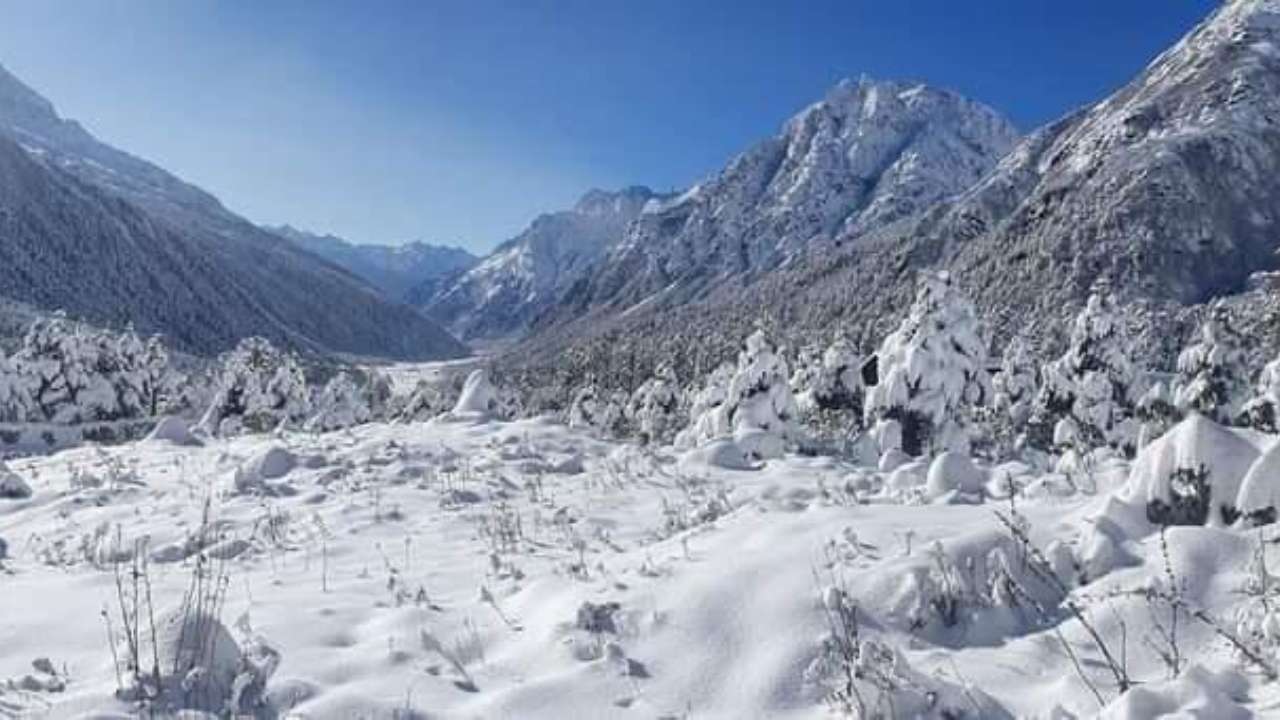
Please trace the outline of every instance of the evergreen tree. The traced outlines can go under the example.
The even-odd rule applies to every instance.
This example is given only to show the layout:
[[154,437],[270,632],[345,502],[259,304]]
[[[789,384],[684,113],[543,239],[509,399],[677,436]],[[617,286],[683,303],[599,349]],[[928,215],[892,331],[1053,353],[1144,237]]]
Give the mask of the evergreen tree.
[[617,402],[613,395],[600,389],[595,383],[589,380],[588,384],[581,388],[575,395],[570,407],[568,418],[568,427],[586,430],[604,437],[618,437],[624,433],[624,406]]
[[1136,443],[1134,411],[1137,374],[1130,359],[1131,345],[1108,295],[1096,290],[1074,322],[1068,348],[1063,355],[1043,368],[1041,387],[1035,402],[1035,423],[1053,428],[1054,444],[1092,447],[1108,445],[1131,453]]
[[1229,313],[1225,305],[1216,302],[1208,309],[1208,315],[1201,326],[1199,339],[1181,352],[1177,361],[1178,378],[1174,390],[1175,405],[1184,412],[1196,411],[1221,424],[1230,425],[1240,422],[1244,403],[1249,397],[1248,376],[1245,364],[1242,339],[1231,323]]
[[31,411],[31,401],[27,394],[27,389],[22,377],[11,360],[0,350],[0,422],[15,423],[26,422]]
[[1265,365],[1255,386],[1254,396],[1244,405],[1243,413],[1249,424],[1256,429],[1270,433],[1280,432],[1280,356]]
[[1167,387],[1163,382],[1155,382],[1138,400],[1135,407],[1135,416],[1140,424],[1136,442],[1136,449],[1141,449],[1173,427],[1181,418],[1181,413],[1173,403]]
[[968,452],[970,441],[965,415],[966,408],[988,403],[991,393],[986,348],[974,306],[945,273],[922,275],[915,300],[907,316],[896,330],[885,339],[876,354],[878,383],[867,391],[865,413],[868,425],[891,421],[901,424],[902,450],[912,455],[950,450]]
[[1028,344],[1020,337],[1014,337],[1003,353],[1000,372],[992,379],[993,400],[994,408],[1005,416],[1015,428],[1025,426],[1031,415],[1037,390],[1038,369]]
[[758,330],[748,337],[739,355],[736,367],[718,369],[708,380],[707,386],[695,397],[691,411],[693,423],[677,436],[677,446],[692,447],[717,438],[736,437],[746,441],[749,437],[752,447],[743,449],[760,457],[778,456],[786,446],[799,443],[803,437],[794,423],[798,413],[789,383],[789,373],[785,362],[762,332]]
[[250,337],[241,341],[234,350],[224,356],[214,398],[199,426],[212,434],[233,434],[242,430],[253,432],[267,432],[286,422],[299,422],[305,419],[310,404],[304,375],[294,355],[280,351],[264,338]]
[[654,376],[648,379],[632,394],[627,409],[628,420],[644,442],[662,444],[671,443],[679,427],[680,398],[678,392],[679,384],[671,365],[662,362],[655,371]]
[[371,415],[365,396],[348,373],[341,371],[328,381],[320,393],[315,404],[315,412],[305,425],[305,429],[316,432],[327,432],[369,422]]

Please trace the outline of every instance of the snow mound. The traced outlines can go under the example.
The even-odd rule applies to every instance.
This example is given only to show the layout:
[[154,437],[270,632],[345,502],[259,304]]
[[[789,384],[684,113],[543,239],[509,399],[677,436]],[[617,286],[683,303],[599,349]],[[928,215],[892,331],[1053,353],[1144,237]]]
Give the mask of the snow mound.
[[1241,482],[1239,493],[1236,502],[1236,508],[1246,516],[1259,517],[1265,514],[1273,514],[1280,505],[1280,443],[1276,443],[1258,458],[1249,469]]
[[714,440],[687,452],[681,457],[680,464],[681,468],[687,470],[709,467],[736,470],[757,470],[761,468],[760,464],[752,461],[747,452],[734,441],[727,439]]
[[193,435],[185,422],[180,418],[172,416],[162,417],[153,430],[144,438],[149,441],[164,441],[183,446],[196,446],[201,444],[200,440]]
[[503,402],[498,390],[490,380],[487,370],[481,368],[470,373],[465,382],[460,395],[452,411],[446,414],[443,419],[457,421],[483,421],[500,418]]
[[1102,720],[1135,720],[1159,717],[1200,717],[1221,720],[1242,720],[1255,716],[1243,703],[1247,701],[1248,681],[1239,673],[1230,669],[1214,672],[1194,663],[1173,680],[1145,684],[1131,689],[1104,708],[1098,716]]
[[1175,472],[1181,470],[1196,471],[1202,468],[1208,473],[1207,480],[1210,491],[1210,523],[1220,523],[1223,519],[1217,509],[1223,505],[1234,505],[1245,477],[1260,454],[1258,447],[1245,432],[1228,429],[1196,413],[1192,414],[1141,451],[1135,463],[1123,492],[1125,500],[1146,506],[1155,501],[1171,504],[1175,496]]
[[987,478],[985,473],[976,467],[967,455],[954,452],[943,452],[929,466],[926,481],[926,493],[930,499],[937,499],[953,491],[969,494],[978,494],[982,492]]
[[29,485],[0,460],[0,499],[24,499],[32,496],[32,491]]
[[154,653],[150,645],[149,633],[144,633],[143,657],[158,659],[160,689],[164,705],[171,709],[238,715],[260,705],[265,684],[279,662],[279,655],[260,641],[247,653],[217,617],[204,612],[190,612],[180,609],[167,614],[157,621]]
[[767,459],[774,459],[782,457],[785,451],[785,445],[782,436],[757,428],[748,427],[737,429],[734,434],[733,441],[749,458],[762,460]]
[[284,477],[300,464],[297,456],[283,447],[274,445],[251,458],[236,470],[234,479],[235,491],[245,493],[271,489],[267,481],[276,480]]

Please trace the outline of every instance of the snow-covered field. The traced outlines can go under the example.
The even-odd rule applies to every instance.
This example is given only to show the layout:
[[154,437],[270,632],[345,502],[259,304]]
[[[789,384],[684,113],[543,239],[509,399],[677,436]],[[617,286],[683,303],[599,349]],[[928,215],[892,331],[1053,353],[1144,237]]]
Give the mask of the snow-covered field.
[[[1268,531],[1185,526],[1155,533],[1135,511],[1162,461],[1201,462],[1240,474],[1271,459],[1269,435],[1222,430],[1247,448],[1224,458],[1216,425],[1193,417],[1130,463],[1101,453],[1085,474],[1039,473],[1020,463],[975,468],[961,460],[908,464],[888,472],[822,457],[785,456],[743,471],[704,461],[710,454],[603,441],[545,418],[503,422],[466,413],[423,422],[368,424],[327,434],[286,432],[184,443],[180,427],[167,427],[163,437],[111,448],[86,447],[9,462],[8,469],[33,491],[27,499],[0,499],[0,537],[9,545],[0,580],[0,715],[127,717],[139,712],[130,676],[127,631],[137,582],[140,664],[189,707],[221,708],[235,687],[259,717],[823,717],[838,709],[846,669],[857,674],[849,704],[886,717],[1094,717],[1151,717],[1181,709],[1190,717],[1228,718],[1280,712],[1280,695],[1261,669],[1195,611],[1237,636],[1261,622],[1249,646],[1270,653],[1280,620],[1256,560]],[[221,621],[200,675],[168,678],[183,652],[184,612],[196,575],[215,599],[204,607]],[[1013,517],[1071,593],[1067,598],[1035,572],[1036,558],[999,522],[996,512]],[[1090,629],[1098,632],[1136,687],[1122,696]],[[1183,608],[1167,643],[1172,605],[1158,599],[1172,576]],[[1176,645],[1177,680],[1167,658]],[[151,651],[153,615],[160,652]]]

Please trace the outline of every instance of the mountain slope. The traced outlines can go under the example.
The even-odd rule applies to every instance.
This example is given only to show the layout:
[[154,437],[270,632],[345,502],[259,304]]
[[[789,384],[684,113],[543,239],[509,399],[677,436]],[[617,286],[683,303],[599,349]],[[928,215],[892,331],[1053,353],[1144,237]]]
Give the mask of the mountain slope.
[[135,322],[142,330],[166,333],[185,350],[208,353],[223,350],[245,335],[259,334],[312,351],[411,358],[455,357],[467,350],[436,325],[406,306],[388,303],[351,274],[232,214],[210,195],[155,166],[97,141],[75,122],[59,118],[49,102],[0,69],[0,253],[0,295],[46,308],[60,308],[97,322]]
[[534,318],[558,301],[563,293],[575,283],[582,281],[611,244],[621,239],[628,226],[648,206],[667,198],[638,185],[615,192],[593,190],[584,195],[572,209],[539,216],[519,235],[504,243],[472,269],[439,288],[422,303],[425,311],[464,338],[493,338],[522,333]]
[[[1134,323],[1156,350],[1157,363],[1168,357],[1203,300],[1245,290],[1251,274],[1276,270],[1280,232],[1280,0],[1238,0],[1222,7],[1115,94],[1029,135],[989,173],[961,194],[867,232],[845,226],[832,240],[790,257],[784,266],[737,283],[722,282],[698,294],[699,302],[649,303],[623,315],[616,309],[630,306],[629,281],[610,294],[587,288],[572,313],[563,313],[511,357],[536,367],[554,357],[571,357],[584,367],[563,369],[568,377],[624,348],[641,373],[658,358],[678,358],[688,373],[726,356],[755,324],[766,324],[782,339],[798,343],[840,331],[869,349],[895,323],[909,303],[919,270],[950,269],[978,302],[999,339],[1024,334],[1051,348],[1094,284],[1102,280],[1134,307]],[[629,274],[639,276],[647,267],[636,263]],[[643,347],[627,341],[643,336]]]
[[662,292],[661,301],[678,303],[701,297],[718,284],[770,271],[809,249],[840,237],[853,238],[933,204],[972,185],[1011,148],[1018,135],[1012,126],[995,112],[958,95],[916,84],[864,80],[840,82],[825,98],[791,119],[779,134],[746,151],[721,172],[678,198],[643,214],[601,264],[590,280],[575,290],[569,304],[576,311],[607,305],[620,310]]
[[267,229],[301,246],[305,250],[348,270],[371,284],[388,298],[397,301],[411,301],[410,292],[426,283],[438,282],[443,278],[465,271],[475,265],[479,259],[462,248],[413,242],[397,246],[352,243],[330,234],[318,235],[285,225]]

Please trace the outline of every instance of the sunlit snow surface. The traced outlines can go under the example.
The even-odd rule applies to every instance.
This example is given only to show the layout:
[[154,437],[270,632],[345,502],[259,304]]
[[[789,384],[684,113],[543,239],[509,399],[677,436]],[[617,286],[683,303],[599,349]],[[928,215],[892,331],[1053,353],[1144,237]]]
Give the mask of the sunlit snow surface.
[[[1150,607],[1130,592],[1166,575],[1158,535],[1120,537],[1105,573],[1077,592],[1101,632],[1124,647],[1130,675],[1150,682],[1121,699],[1079,623],[1059,612],[1047,620],[1026,609],[976,608],[950,629],[931,621],[920,590],[943,555],[976,587],[992,576],[995,549],[1017,558],[995,516],[1008,502],[922,504],[913,484],[925,482],[925,468],[896,469],[894,491],[874,469],[791,455],[748,471],[722,469],[660,450],[595,439],[548,420],[510,422],[436,421],[413,424],[374,424],[322,435],[295,433],[210,441],[198,448],[155,439],[113,448],[81,448],[7,463],[33,488],[31,499],[0,500],[0,535],[9,545],[0,578],[0,714],[131,716],[137,709],[114,698],[116,679],[102,611],[117,612],[110,551],[146,537],[157,615],[179,606],[191,573],[188,539],[200,525],[203,499],[212,496],[219,544],[231,558],[222,621],[241,640],[257,635],[283,657],[268,685],[269,714],[324,718],[371,717],[827,717],[829,682],[813,666],[828,628],[823,603],[839,585],[858,603],[863,635],[900,651],[899,671],[922,691],[967,707],[968,717],[1096,715],[1099,702],[1079,679],[1057,633],[1074,647],[1115,717],[1138,718],[1195,707],[1217,718],[1276,711],[1277,694],[1207,629],[1188,622],[1180,629],[1184,664],[1195,664],[1174,682],[1144,639],[1153,632]],[[1072,492],[1063,475],[1034,475],[1020,464],[984,469],[992,495],[1010,478],[1027,490],[1017,505],[1042,549],[1059,539],[1093,562],[1100,546],[1096,520],[1127,480],[1128,463],[1101,458],[1092,477],[1096,492]],[[1231,620],[1244,602],[1258,532],[1185,527],[1168,533],[1169,552],[1189,600]],[[32,687],[50,678],[31,665],[47,657],[67,687],[58,693]],[[584,603],[606,608],[604,624],[583,623]]]

